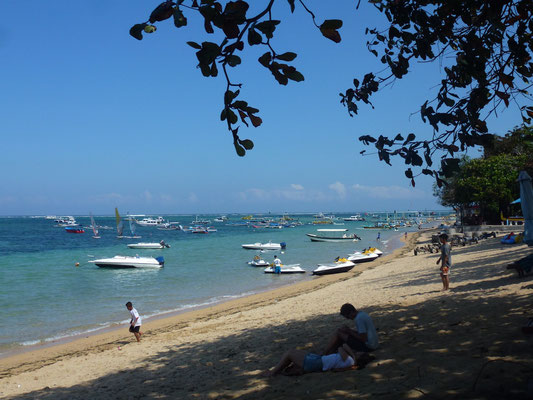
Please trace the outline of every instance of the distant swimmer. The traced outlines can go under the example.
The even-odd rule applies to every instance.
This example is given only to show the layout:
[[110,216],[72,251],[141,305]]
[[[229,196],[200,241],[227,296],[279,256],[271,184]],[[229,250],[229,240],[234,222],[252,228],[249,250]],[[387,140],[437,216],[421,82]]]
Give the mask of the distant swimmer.
[[380,234],[380,232],[378,232],[377,237],[376,241],[377,239],[379,241],[381,237]]

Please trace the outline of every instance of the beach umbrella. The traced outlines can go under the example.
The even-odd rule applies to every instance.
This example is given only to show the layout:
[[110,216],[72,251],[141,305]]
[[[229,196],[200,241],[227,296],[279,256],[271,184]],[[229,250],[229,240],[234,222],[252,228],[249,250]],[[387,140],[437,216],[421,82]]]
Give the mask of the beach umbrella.
[[518,179],[520,186],[520,195],[522,212],[524,217],[524,242],[528,244],[529,246],[533,246],[533,189],[531,177],[527,173],[526,171],[521,171],[519,175]]

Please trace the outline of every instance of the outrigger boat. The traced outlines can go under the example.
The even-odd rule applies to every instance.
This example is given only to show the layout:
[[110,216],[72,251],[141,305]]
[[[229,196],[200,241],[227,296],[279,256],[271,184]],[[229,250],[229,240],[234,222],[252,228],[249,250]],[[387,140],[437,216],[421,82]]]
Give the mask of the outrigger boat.
[[[334,242],[353,241],[357,241],[361,239],[360,237],[355,234],[345,234],[349,229],[316,229],[321,234],[312,234],[308,233],[306,234],[312,241],[317,242]],[[344,235],[340,235],[341,232]]]

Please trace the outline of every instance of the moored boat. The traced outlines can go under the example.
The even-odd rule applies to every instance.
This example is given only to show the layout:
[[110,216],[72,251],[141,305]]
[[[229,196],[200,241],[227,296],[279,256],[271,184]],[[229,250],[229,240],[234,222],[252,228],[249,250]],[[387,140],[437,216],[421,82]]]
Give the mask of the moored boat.
[[64,227],[65,231],[69,233],[85,233],[85,230],[80,226],[66,226],[68,227]]
[[157,242],[151,243],[144,242],[129,244],[127,244],[128,248],[137,249],[159,249],[170,248],[170,245],[166,243],[162,241],[158,243]]
[[[318,234],[314,234],[308,233],[306,234],[312,241],[317,242],[335,242],[352,241],[356,241],[360,240],[360,237],[354,233],[355,234],[345,234],[349,229],[317,229]],[[344,233],[341,237],[340,233]]]
[[277,243],[273,243],[269,241],[268,243],[259,243],[259,242],[251,244],[242,244],[243,249],[256,250],[279,250],[284,249],[286,248],[286,244],[285,242]]
[[99,267],[104,268],[162,268],[164,265],[164,261],[163,257],[159,257],[155,258],[151,257],[144,257],[120,256],[118,255],[111,258],[108,258],[88,261],[95,264]]

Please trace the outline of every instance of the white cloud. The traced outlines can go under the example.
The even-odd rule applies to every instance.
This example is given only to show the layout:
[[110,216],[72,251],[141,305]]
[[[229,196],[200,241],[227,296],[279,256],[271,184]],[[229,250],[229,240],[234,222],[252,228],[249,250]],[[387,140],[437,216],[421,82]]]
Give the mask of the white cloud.
[[325,199],[323,193],[319,191],[306,191],[302,185],[295,184],[291,184],[290,188],[284,189],[267,190],[259,188],[251,188],[237,194],[238,198],[243,201],[249,201],[258,200],[265,201],[286,200],[302,202],[310,202]]
[[188,197],[188,201],[191,203],[196,203],[198,202],[198,198],[196,194],[192,192],[191,192]]
[[147,190],[145,190],[142,194],[141,196],[144,200],[149,202],[151,201],[153,197],[151,193]]
[[335,192],[336,192],[339,198],[344,199],[346,196],[346,188],[344,184],[338,181],[334,183],[329,185],[328,187]]
[[352,187],[358,194],[367,196],[372,198],[383,199],[411,199],[428,198],[427,193],[419,189],[402,187],[394,185],[390,186],[370,186],[355,184]]
[[304,190],[304,187],[302,185],[298,184],[291,184],[291,187],[295,190]]

